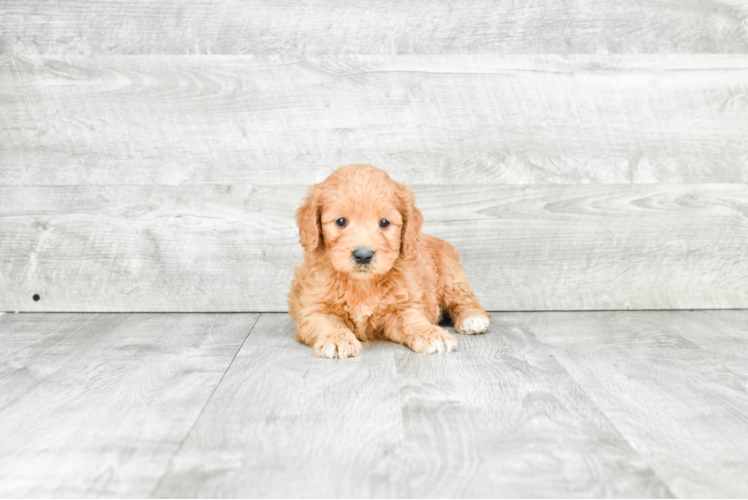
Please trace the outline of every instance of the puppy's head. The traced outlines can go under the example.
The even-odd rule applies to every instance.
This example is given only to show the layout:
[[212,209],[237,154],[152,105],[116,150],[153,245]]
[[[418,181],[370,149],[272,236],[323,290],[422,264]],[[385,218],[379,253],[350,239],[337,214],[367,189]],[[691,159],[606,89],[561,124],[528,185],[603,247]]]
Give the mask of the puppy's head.
[[414,194],[403,185],[395,182],[383,171],[371,166],[361,165],[351,165],[337,170],[324,181],[311,187],[307,196],[296,215],[301,244],[307,252],[325,253],[333,267],[353,279],[364,280],[385,274],[391,269],[399,257],[409,255],[415,252],[423,220],[422,213],[416,208]]

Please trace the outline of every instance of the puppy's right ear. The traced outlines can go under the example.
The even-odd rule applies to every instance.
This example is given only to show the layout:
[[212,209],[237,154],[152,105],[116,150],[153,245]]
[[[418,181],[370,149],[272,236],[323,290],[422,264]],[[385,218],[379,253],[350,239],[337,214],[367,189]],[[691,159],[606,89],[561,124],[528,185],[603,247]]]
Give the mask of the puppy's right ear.
[[320,215],[321,209],[321,190],[315,185],[310,187],[309,191],[301,207],[297,210],[295,218],[299,229],[299,236],[300,242],[305,251],[311,252],[315,251],[320,244],[322,238],[321,233]]

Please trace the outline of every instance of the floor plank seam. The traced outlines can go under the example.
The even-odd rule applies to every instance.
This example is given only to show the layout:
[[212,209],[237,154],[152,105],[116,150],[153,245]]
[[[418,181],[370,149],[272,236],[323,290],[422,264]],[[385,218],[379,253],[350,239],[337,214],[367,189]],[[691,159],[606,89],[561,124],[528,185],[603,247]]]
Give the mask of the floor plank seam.
[[528,327],[528,331],[539,343],[545,347],[552,358],[575,385],[581,391],[594,407],[598,409],[603,418],[608,422],[610,426],[631,449],[647,466],[653,475],[658,479],[662,486],[672,498],[680,498],[671,490],[670,486],[657,472],[650,462],[630,441],[611,420],[606,413],[590,395],[588,392],[565,366],[558,359],[553,352],[550,345],[543,341]]
[[154,498],[154,494],[159,489],[171,466],[175,458],[180,452],[185,442],[194,429],[216,392],[218,388],[233,365],[238,355],[241,351],[263,313],[259,313],[253,323],[244,339],[236,351],[230,362],[203,406],[189,429],[184,435],[179,445],[175,450],[168,462],[159,480],[149,494],[147,498]]
[[662,478],[652,464],[630,441],[610,419],[607,414],[597,403],[582,386],[579,382],[558,360],[552,352],[551,355],[558,364],[589,400],[598,410],[604,418],[621,438],[636,454],[648,467],[652,474],[658,479],[662,486],[672,498],[681,498],[672,491],[669,484]]

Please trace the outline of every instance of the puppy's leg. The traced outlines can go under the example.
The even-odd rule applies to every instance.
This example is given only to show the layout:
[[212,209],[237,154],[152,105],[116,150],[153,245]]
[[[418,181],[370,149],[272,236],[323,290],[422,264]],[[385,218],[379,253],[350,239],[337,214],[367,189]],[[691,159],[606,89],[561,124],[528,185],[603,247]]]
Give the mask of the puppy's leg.
[[444,252],[440,265],[444,287],[443,294],[444,305],[454,323],[456,332],[462,334],[475,334],[487,332],[489,327],[489,316],[479,302],[472,290],[459,260],[459,255],[455,252]]
[[312,313],[297,322],[297,332],[296,339],[312,347],[318,357],[333,358],[357,357],[361,350],[361,344],[350,329],[346,326],[342,319],[334,315],[318,313]]
[[453,336],[438,326],[430,323],[423,313],[415,309],[407,309],[392,315],[385,324],[384,335],[395,342],[406,345],[416,352],[423,353],[446,353],[456,350],[457,342]]

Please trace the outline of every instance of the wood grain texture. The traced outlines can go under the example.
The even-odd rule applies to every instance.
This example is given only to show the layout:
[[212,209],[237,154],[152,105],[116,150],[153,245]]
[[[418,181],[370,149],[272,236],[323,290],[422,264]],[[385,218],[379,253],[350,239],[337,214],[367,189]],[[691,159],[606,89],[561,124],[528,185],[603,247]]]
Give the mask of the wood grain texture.
[[257,315],[99,315],[67,314],[41,315],[11,314],[0,319],[0,497],[146,497],[155,486],[181,442],[187,434],[257,319]]
[[460,348],[450,355],[419,355],[391,342],[367,342],[360,357],[343,361],[315,359],[311,349],[295,341],[293,320],[286,314],[243,315],[229,314],[6,314],[0,316],[0,495],[4,497],[481,497],[746,497],[748,462],[746,455],[748,310],[736,311],[684,311],[536,313],[493,313],[491,332],[480,336],[459,336]]
[[489,334],[457,337],[460,344],[457,352],[446,356],[424,356],[399,348],[396,358],[401,391],[406,461],[414,498],[548,498],[670,497],[671,493],[576,384],[526,326],[524,320],[505,320],[495,313]]
[[[536,313],[527,323],[529,328],[551,351],[561,364],[677,497],[745,497],[748,493],[748,432],[748,379],[745,371],[737,372],[722,363],[723,357],[688,340],[679,334],[679,330],[694,332],[693,323],[709,326],[717,339],[723,330],[722,321],[709,321],[722,315],[709,312],[695,312],[684,314],[673,312],[618,312],[581,314],[559,313]],[[728,320],[742,318],[741,353],[746,353],[748,312],[728,312]],[[501,315],[513,321],[524,316]],[[743,356],[743,366],[748,365],[748,357]]]
[[668,314],[663,314],[653,317],[651,321],[665,320],[660,322],[660,328],[671,334],[675,334],[694,344],[708,353],[721,365],[733,372],[748,378],[748,313],[744,309],[734,311],[685,311],[681,314],[676,315],[677,321],[667,322]]
[[[508,186],[414,186],[418,204],[426,218],[424,232],[449,240],[461,254],[466,273],[479,299],[489,310],[546,310],[748,308],[748,185],[716,184],[712,185]],[[293,269],[302,259],[293,214],[306,190],[305,186],[241,186],[94,186],[0,187],[0,310],[13,311],[284,311]]]
[[294,321],[286,314],[263,314],[194,428],[184,443],[154,495],[158,497],[397,497],[406,492],[404,464],[399,452],[403,435],[394,352],[405,347],[383,342],[366,344],[360,357],[341,363],[315,357],[312,350],[296,341]]
[[154,3],[146,0],[130,1],[71,1],[5,0],[0,7],[0,49],[6,53],[77,54],[272,54],[276,53],[333,54],[583,53],[748,52],[748,5],[740,0],[669,2],[664,0],[543,2],[535,0],[525,2],[480,0],[471,2],[418,0],[413,2],[352,0],[343,3],[321,0],[299,2],[277,1],[202,0],[186,2],[171,0]]
[[266,56],[132,56],[60,57],[0,57],[0,185],[161,184],[309,184],[323,180],[333,168],[350,163],[370,163],[386,169],[396,178],[414,184],[576,184],[748,182],[748,98],[748,55],[667,55],[473,56],[340,56],[336,57]]
[[[0,289],[10,291],[16,299],[2,302],[2,310],[73,311],[241,311],[286,310],[285,295],[289,289],[294,266],[302,260],[293,216],[306,188],[297,186],[292,189],[249,186],[97,186],[75,187],[8,187],[0,195],[3,211],[0,215],[1,232],[5,235],[0,241]],[[38,303],[31,300],[34,294],[41,295]]]
[[670,496],[667,489],[533,337],[516,325],[506,325],[488,335],[461,339],[461,350],[447,356],[418,355],[390,342],[367,342],[360,357],[342,362],[315,358],[311,349],[294,341],[294,325],[289,316],[263,314],[199,421],[172,462],[154,497],[358,497],[573,496]]

